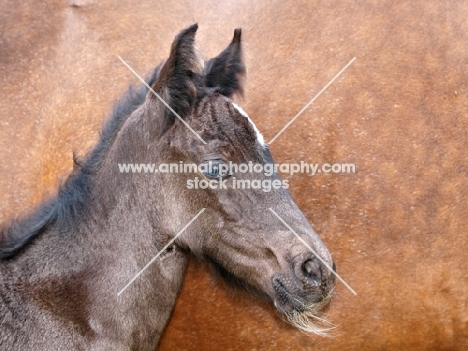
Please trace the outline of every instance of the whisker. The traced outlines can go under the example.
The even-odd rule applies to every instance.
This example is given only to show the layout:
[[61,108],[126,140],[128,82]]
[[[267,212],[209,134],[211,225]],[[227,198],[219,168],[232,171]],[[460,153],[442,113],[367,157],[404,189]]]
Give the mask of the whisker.
[[[326,298],[321,301],[316,303],[306,304],[301,303],[302,311],[295,310],[285,314],[289,323],[295,327],[307,333],[312,333],[322,337],[331,337],[330,332],[337,327],[322,316],[321,309],[329,303],[333,295],[333,291],[331,291]],[[296,298],[295,300],[299,302]]]

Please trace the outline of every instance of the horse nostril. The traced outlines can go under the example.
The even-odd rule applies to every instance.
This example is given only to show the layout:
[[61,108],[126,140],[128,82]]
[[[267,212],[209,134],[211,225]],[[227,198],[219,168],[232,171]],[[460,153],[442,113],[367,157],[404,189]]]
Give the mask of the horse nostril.
[[307,259],[303,264],[302,269],[304,274],[313,281],[314,285],[318,286],[321,285],[321,276],[320,265],[318,261],[318,260]]
[[305,261],[303,265],[303,269],[305,274],[310,275],[314,274],[318,269],[319,271],[319,265],[317,261],[310,259],[309,259]]

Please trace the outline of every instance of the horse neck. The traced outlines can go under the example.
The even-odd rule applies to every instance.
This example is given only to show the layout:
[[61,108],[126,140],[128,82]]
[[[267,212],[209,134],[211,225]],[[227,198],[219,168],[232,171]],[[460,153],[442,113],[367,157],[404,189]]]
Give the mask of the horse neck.
[[[24,266],[33,267],[26,284],[32,287],[32,294],[40,298],[46,297],[55,306],[72,305],[84,314],[79,321],[87,321],[83,327],[98,341],[100,337],[111,341],[107,349],[120,349],[122,344],[138,350],[153,350],[169,318],[182,283],[187,263],[187,253],[176,246],[162,253],[126,290],[117,295],[130,281],[165,245],[172,237],[157,225],[156,217],[162,218],[164,203],[154,203],[153,196],[147,192],[144,175],[120,174],[117,164],[126,151],[130,155],[139,155],[147,151],[146,139],[130,124],[122,129],[111,148],[102,153],[103,157],[94,169],[80,169],[89,175],[89,191],[86,204],[86,214],[76,216],[71,223],[60,223],[41,234],[15,264],[27,261]],[[46,293],[51,281],[64,293]],[[65,291],[75,292],[68,295]]]
[[[146,119],[152,117],[143,110],[131,116],[121,130],[97,172],[94,185],[101,194],[93,205],[99,216],[93,220],[99,224],[105,223],[105,229],[101,224],[103,239],[98,241],[97,245],[103,252],[107,252],[109,265],[103,272],[103,283],[98,283],[101,291],[107,289],[104,299],[112,302],[107,305],[108,318],[119,326],[119,333],[126,341],[135,338],[136,330],[140,336],[137,349],[153,349],[170,317],[177,296],[182,284],[188,259],[188,253],[176,246],[172,246],[161,254],[127,289],[117,296],[135,275],[141,271],[152,258],[156,256],[169,241],[174,233],[167,233],[161,224],[168,215],[167,209],[171,207],[168,200],[162,194],[164,186],[157,183],[157,178],[150,174],[121,173],[118,165],[123,160],[134,163],[149,162],[159,163],[163,160],[154,159],[160,154],[153,149],[152,156],[138,160],[132,158],[148,154],[148,145],[154,141],[150,139],[147,126],[152,123]],[[161,194],[149,193],[150,189],[159,189]],[[122,319],[126,321],[124,329],[120,329]],[[112,246],[108,247],[107,242],[113,242]]]
[[[151,123],[143,110],[128,119],[103,161],[95,176],[94,185],[101,195],[93,203],[97,216],[90,219],[100,227],[102,238],[94,240],[94,245],[100,248],[99,253],[108,264],[101,277],[96,282],[102,298],[109,302],[102,313],[97,312],[96,316],[106,315],[104,324],[113,323],[118,329],[118,333],[125,342],[135,337],[135,333],[139,333],[139,339],[136,343],[136,349],[154,348],[168,321],[183,281],[188,259],[188,253],[176,246],[172,246],[161,254],[126,290],[122,291],[133,277],[142,270],[151,259],[155,257],[170,240],[174,233],[167,233],[162,226],[163,218],[168,216],[166,209],[171,207],[161,194],[150,193],[149,188],[163,192],[164,184],[157,184],[157,178],[150,174],[121,174],[118,164],[124,160],[135,163],[152,161],[159,164],[162,160],[148,159],[135,160],[131,157],[148,154],[149,136],[146,126]],[[153,158],[159,154],[153,149]],[[98,298],[96,308],[102,303]]]

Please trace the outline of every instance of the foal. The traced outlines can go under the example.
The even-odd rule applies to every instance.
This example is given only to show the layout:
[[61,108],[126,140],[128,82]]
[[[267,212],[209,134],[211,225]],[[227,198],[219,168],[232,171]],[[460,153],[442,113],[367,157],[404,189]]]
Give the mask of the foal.
[[[242,92],[242,79],[245,72],[241,49],[241,30],[236,30],[232,42],[219,56],[204,63],[193,46],[197,25],[192,25],[176,36],[168,59],[147,83],[171,108],[143,87],[130,91],[117,105],[96,146],[83,163],[79,164],[55,197],[45,202],[21,221],[4,226],[0,232],[0,350],[153,350],[169,318],[182,283],[189,252],[209,260],[228,276],[271,300],[279,311],[298,327],[318,333],[322,330],[316,324],[320,308],[328,301],[334,286],[334,275],[279,221],[270,208],[296,231],[320,256],[329,267],[335,266],[329,252],[284,188],[258,189],[235,189],[232,180],[280,181],[277,174],[229,173],[222,170],[229,161],[235,164],[273,164],[268,147],[250,119],[230,98]],[[124,173],[118,166],[124,164],[181,164],[216,165],[194,174],[178,173]],[[146,264],[192,220],[184,232],[121,294],[117,294]],[[226,189],[190,189],[188,184],[195,179],[225,181]]]

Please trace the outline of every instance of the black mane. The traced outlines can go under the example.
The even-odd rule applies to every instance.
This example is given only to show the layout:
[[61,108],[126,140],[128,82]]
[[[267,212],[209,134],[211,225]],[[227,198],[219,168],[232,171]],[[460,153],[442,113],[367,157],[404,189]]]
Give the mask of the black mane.
[[[109,148],[113,143],[116,136],[128,117],[144,102],[148,89],[142,84],[137,87],[130,86],[120,99],[116,102],[110,117],[105,124],[100,135],[99,141],[83,163],[74,158],[75,166],[73,172],[59,189],[57,194],[50,199],[44,201],[34,210],[19,221],[7,222],[0,230],[0,260],[11,258],[36,237],[50,227],[59,224],[72,225],[75,219],[85,215],[90,193],[90,178],[99,166]],[[146,81],[150,86],[157,80],[160,69],[159,64]]]

